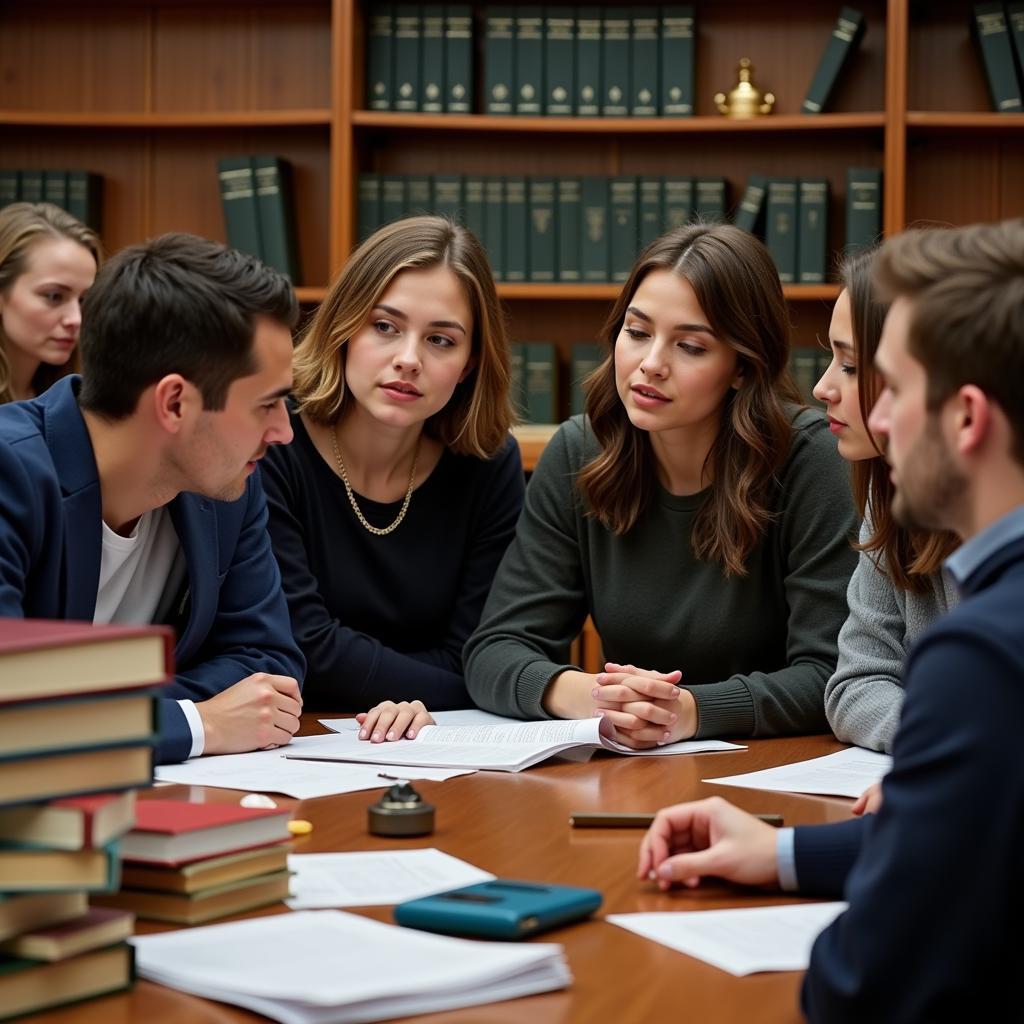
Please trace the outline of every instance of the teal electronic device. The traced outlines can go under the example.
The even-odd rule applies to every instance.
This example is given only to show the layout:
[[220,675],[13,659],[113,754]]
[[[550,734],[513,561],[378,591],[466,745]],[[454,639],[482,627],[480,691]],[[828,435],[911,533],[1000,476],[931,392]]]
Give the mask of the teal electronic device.
[[602,901],[601,893],[595,890],[571,886],[498,879],[405,902],[396,906],[394,916],[398,924],[432,932],[507,940],[521,939],[545,930],[587,917],[598,909]]

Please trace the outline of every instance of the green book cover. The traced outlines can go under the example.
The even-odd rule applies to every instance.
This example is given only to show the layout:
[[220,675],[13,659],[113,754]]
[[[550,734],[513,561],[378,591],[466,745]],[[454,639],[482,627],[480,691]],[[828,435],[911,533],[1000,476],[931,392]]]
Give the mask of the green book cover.
[[505,192],[504,179],[500,177],[486,178],[484,184],[484,233],[481,240],[487,251],[492,273],[497,282],[505,279],[504,241],[505,237]]
[[797,247],[798,261],[797,282],[801,284],[822,284],[826,281],[829,190],[829,184],[826,178],[800,178],[798,186],[798,217],[799,223]]
[[555,116],[571,116],[574,112],[574,100],[576,93],[575,60],[576,38],[576,23],[575,8],[571,6],[546,6],[545,11],[544,71],[545,89],[544,114]]
[[633,177],[614,177],[609,181],[610,224],[611,280],[616,283],[621,283],[627,280],[637,254],[638,228],[637,178]]
[[1014,46],[1017,62],[1017,68],[1020,84],[1024,89],[1024,2],[1013,2],[1006,5],[1009,33]]
[[472,7],[468,4],[447,4],[445,8],[444,64],[445,70],[445,111],[449,113],[471,113],[473,103],[473,24]]
[[663,186],[661,177],[642,177],[639,181],[639,227],[638,248],[642,251],[662,234],[664,219],[662,196]]
[[603,57],[602,46],[602,8],[597,6],[578,6],[576,12],[576,112],[576,116],[587,117],[598,116],[601,110]]
[[882,227],[882,170],[871,168],[848,168],[846,176],[846,232],[845,251],[850,251],[871,246],[880,238]]
[[464,222],[467,229],[482,243],[485,237],[484,182],[484,177],[466,175],[463,181],[463,204]]
[[631,15],[631,77],[630,112],[632,116],[641,117],[657,116],[659,112],[659,93],[660,77],[659,72],[660,28],[659,9],[654,6],[633,7]]
[[358,180],[358,192],[357,211],[358,237],[360,241],[364,240],[372,234],[382,225],[381,214],[381,175],[374,173],[361,173]]
[[381,198],[380,215],[382,224],[388,224],[401,219],[406,216],[406,180],[404,175],[381,175]]
[[394,88],[393,109],[403,112],[418,112],[421,108],[421,48],[422,44],[421,9],[419,4],[396,4],[394,11],[394,44],[393,48]]
[[837,80],[849,58],[860,42],[865,32],[865,21],[862,13],[854,8],[843,7],[832,31],[801,108],[803,114],[820,114],[826,107]]
[[581,250],[582,278],[585,283],[606,283],[610,281],[610,239],[608,197],[608,179],[603,177],[585,177],[581,179],[582,199],[582,235]]
[[525,116],[536,116],[542,113],[544,106],[544,29],[543,8],[530,6],[517,9],[515,44],[516,61],[515,114]]
[[555,181],[551,178],[531,177],[528,181],[529,225],[528,248],[528,279],[535,282],[554,282],[556,275],[557,243],[555,212]]
[[432,207],[435,214],[445,216],[458,223],[464,223],[465,217],[463,206],[463,176],[459,174],[435,175],[433,179],[433,200]]
[[256,155],[252,158],[254,171],[263,262],[284,274],[294,283],[300,280],[296,229],[295,224],[293,178],[291,165],[280,157]]
[[532,423],[559,423],[557,403],[558,387],[558,366],[556,346],[551,343],[533,342],[524,345],[524,379],[525,421]]
[[763,225],[765,198],[767,179],[761,174],[751,174],[748,179],[747,185],[734,217],[734,224],[753,234],[758,234]]
[[812,392],[820,376],[818,372],[818,350],[809,348],[794,347],[790,354],[790,372],[804,402],[810,405],[819,405]]
[[365,103],[368,109],[386,111],[391,109],[392,102],[393,48],[393,5],[389,3],[375,3],[368,15],[367,37]]
[[20,173],[15,169],[5,168],[0,170],[0,208],[19,200],[20,184]]
[[517,420],[524,423],[527,417],[525,363],[526,359],[525,350],[526,346],[521,344],[511,344],[510,349],[510,392]]
[[631,24],[630,7],[607,7],[604,12],[602,23],[602,64],[603,72],[601,112],[603,116],[626,116],[629,112],[629,102],[631,93],[630,40]]
[[583,386],[586,380],[604,361],[606,354],[604,346],[594,343],[575,343],[572,347],[570,367],[569,416],[575,416],[585,412],[586,391]]
[[513,113],[513,101],[516,76],[515,63],[515,8],[508,6],[487,8],[485,18],[485,51],[484,55],[485,109],[489,115],[508,115]]
[[793,178],[773,178],[768,181],[766,212],[766,245],[779,272],[780,279],[783,284],[795,284],[797,264],[797,180]]
[[725,177],[703,177],[695,179],[694,184],[695,214],[698,219],[706,223],[720,223],[726,221],[727,197],[727,183]]
[[44,179],[42,169],[25,169],[21,170],[20,198],[22,202],[37,203],[44,201]]
[[102,177],[98,174],[82,170],[69,170],[67,174],[68,212],[98,233],[101,233],[102,215]]
[[43,173],[43,200],[65,210],[68,208],[68,190],[67,171],[47,169]]
[[505,178],[505,238],[504,279],[509,282],[523,282],[527,279],[528,259],[528,215],[525,176],[510,176]]
[[435,213],[434,200],[434,190],[432,180],[429,175],[409,175],[404,177],[404,200],[401,217],[418,216]]
[[582,186],[580,178],[559,178],[556,183],[557,198],[556,213],[557,245],[556,274],[558,281],[579,283],[582,279],[581,256],[582,222]]
[[693,116],[695,107],[695,49],[694,45],[695,27],[694,6],[666,5],[661,7],[660,66],[661,87],[660,92],[661,114],[665,116]]
[[261,257],[262,247],[252,157],[240,156],[220,159],[217,166],[227,243],[230,247],[257,257]]
[[433,114],[443,113],[445,108],[445,17],[443,4],[426,4],[421,9],[421,70],[420,111]]
[[1021,88],[1014,64],[1013,47],[1002,3],[984,3],[973,5],[973,27],[975,39],[980,50],[994,109],[1001,113],[1020,113],[1022,109]]
[[667,176],[663,178],[663,223],[665,231],[685,226],[693,220],[694,212],[693,178],[689,177]]

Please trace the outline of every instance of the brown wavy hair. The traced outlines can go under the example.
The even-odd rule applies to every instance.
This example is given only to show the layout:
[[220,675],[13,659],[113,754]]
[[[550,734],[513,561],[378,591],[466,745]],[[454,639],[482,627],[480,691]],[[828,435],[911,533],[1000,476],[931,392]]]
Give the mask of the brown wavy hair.
[[[878,456],[854,462],[850,470],[854,498],[861,516],[869,514],[873,532],[865,541],[855,545],[856,549],[871,554],[879,571],[884,572],[898,589],[921,593],[929,588],[928,576],[937,571],[946,557],[959,545],[959,538],[946,531],[910,530],[898,524],[892,516],[892,505],[895,492],[884,453],[873,436],[868,432]],[[881,390],[882,382],[873,365],[888,307],[879,297],[872,281],[877,246],[847,256],[840,266],[840,279],[849,296],[857,381],[859,408],[865,425]]]
[[[35,245],[46,239],[69,239],[83,246],[93,256],[98,269],[102,261],[102,248],[97,234],[65,211],[50,203],[20,203],[12,203],[0,210],[0,294],[7,294],[14,282],[25,271],[28,254]],[[39,395],[61,377],[78,371],[80,367],[79,347],[75,346],[67,362],[59,367],[42,363],[32,378],[32,389]],[[14,400],[10,376],[10,368],[6,351],[9,342],[0,323],[0,405]]]
[[477,362],[445,406],[426,421],[423,431],[455,452],[486,458],[500,449],[514,420],[510,394],[510,366],[508,332],[493,277],[481,244],[466,228],[440,216],[421,216],[400,220],[379,229],[357,248],[337,276],[295,351],[293,392],[299,409],[320,425],[329,425],[344,416],[353,400],[345,387],[345,344],[362,327],[394,278],[405,270],[446,266],[459,278],[473,314],[472,352]]
[[643,279],[654,270],[670,269],[690,284],[714,334],[736,351],[742,379],[739,389],[730,389],[721,407],[721,428],[704,464],[714,481],[695,517],[691,540],[696,558],[721,564],[725,575],[745,576],[747,559],[773,518],[772,507],[781,469],[788,457],[792,436],[792,406],[801,402],[788,370],[790,323],[778,273],[763,243],[736,226],[695,224],[669,231],[641,253],[600,334],[610,354],[587,380],[586,411],[601,452],[579,472],[578,485],[592,515],[618,536],[630,531],[656,493],[657,468],[648,433],[633,426],[617,393],[613,352],[630,303]]

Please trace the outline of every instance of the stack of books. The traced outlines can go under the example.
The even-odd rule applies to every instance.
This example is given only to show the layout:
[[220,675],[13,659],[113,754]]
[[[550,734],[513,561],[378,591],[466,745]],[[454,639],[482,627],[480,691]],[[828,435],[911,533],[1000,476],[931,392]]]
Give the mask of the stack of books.
[[87,894],[116,889],[120,872],[119,841],[135,821],[135,787],[150,785],[156,734],[154,692],[171,675],[171,634],[163,628],[99,626],[80,623],[0,619],[0,900],[0,1019],[129,988],[134,976],[132,947],[125,942],[134,927],[130,913],[87,907]]
[[84,170],[25,169],[1,168],[0,173],[0,208],[15,202],[39,203],[45,201],[60,207],[97,232],[101,232],[102,196],[102,179],[100,175]]
[[1024,91],[1024,2],[1001,3],[1000,2],[974,4],[973,8],[972,29],[984,69],[994,110],[1000,113],[1021,113],[1024,109],[1022,98]]
[[289,895],[287,857],[289,851],[288,810],[247,808],[234,804],[196,804],[173,800],[145,799],[138,803],[135,827],[122,841],[123,870],[121,891],[96,898],[106,908],[132,912],[140,917],[186,925],[197,924],[283,900]]

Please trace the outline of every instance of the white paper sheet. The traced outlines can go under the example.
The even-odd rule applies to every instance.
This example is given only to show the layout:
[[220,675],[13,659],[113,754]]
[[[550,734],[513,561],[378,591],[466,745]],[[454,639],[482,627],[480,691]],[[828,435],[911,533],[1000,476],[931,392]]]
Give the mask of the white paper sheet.
[[288,859],[289,869],[294,873],[291,880],[292,898],[285,901],[293,910],[304,909],[388,905],[494,879],[493,875],[435,848],[410,850],[304,854],[291,854]]
[[831,902],[692,912],[662,912],[610,915],[605,920],[644,937],[711,964],[737,976],[770,971],[806,970],[814,940],[847,906],[841,902]]
[[[505,724],[510,725],[521,724],[521,720],[497,715],[475,708],[430,712],[437,725],[494,725]],[[320,719],[319,723],[333,732],[358,732],[359,724],[355,718],[345,719]]]
[[472,769],[410,768],[381,763],[370,766],[351,763],[290,760],[283,756],[288,752],[314,752],[321,749],[331,749],[338,738],[333,734],[295,738],[289,745],[272,750],[196,758],[182,764],[157,766],[154,777],[161,782],[211,786],[255,792],[279,793],[302,799],[390,787],[396,779],[443,781],[450,778],[471,773]]
[[706,782],[745,788],[822,795],[857,797],[866,789],[883,778],[891,768],[892,758],[888,755],[855,747],[822,757],[745,774],[702,780]]

